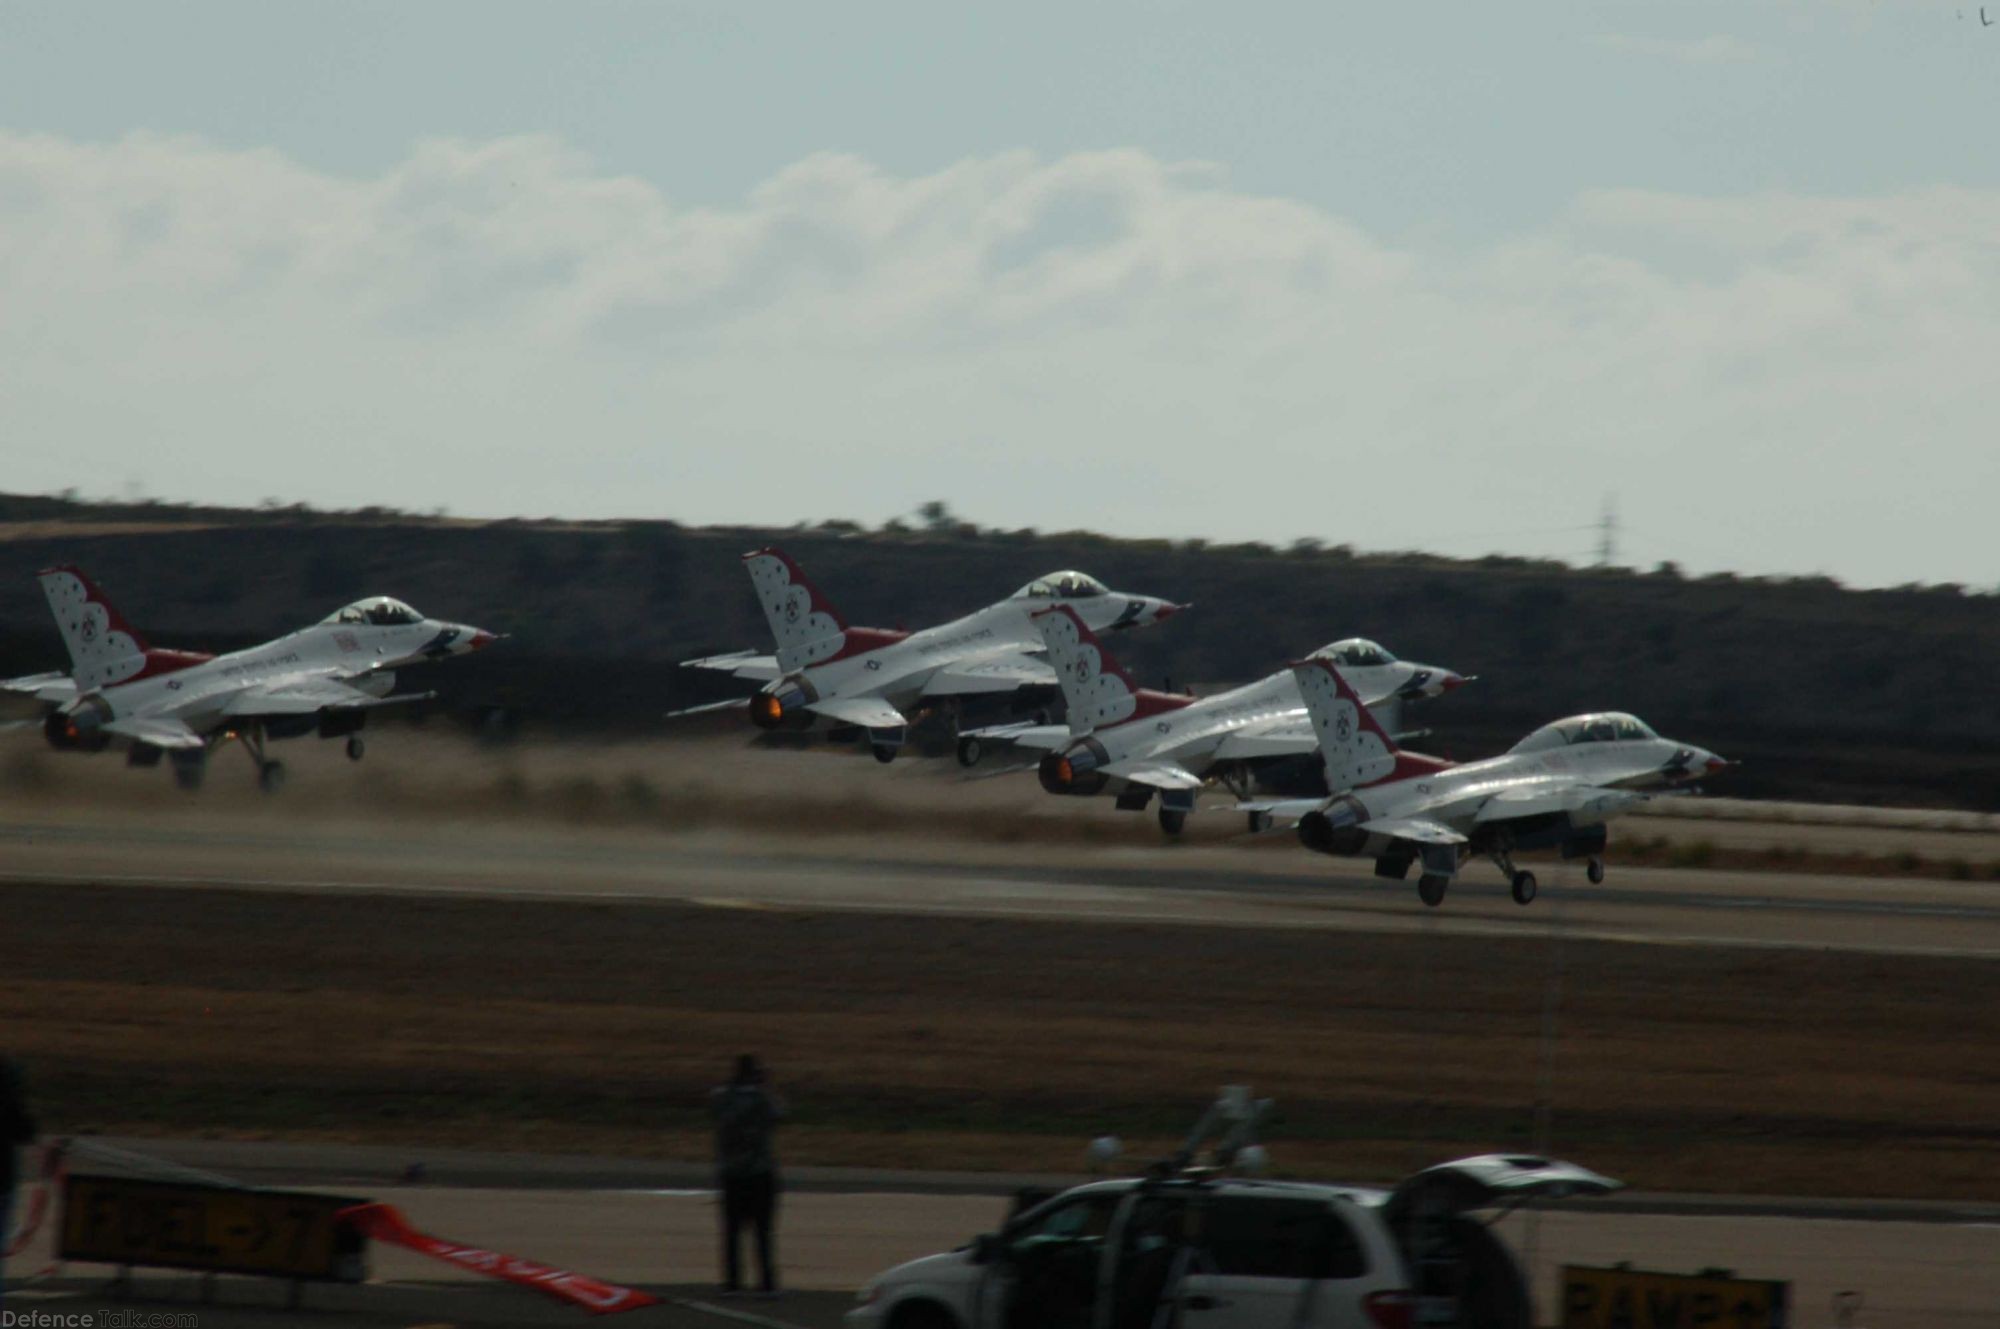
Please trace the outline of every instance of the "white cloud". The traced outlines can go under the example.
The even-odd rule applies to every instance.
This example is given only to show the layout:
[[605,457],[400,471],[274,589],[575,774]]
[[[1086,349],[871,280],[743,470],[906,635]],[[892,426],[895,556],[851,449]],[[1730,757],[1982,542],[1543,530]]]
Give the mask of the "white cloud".
[[1636,558],[1832,572],[1867,581],[1992,578],[1983,504],[2000,480],[1991,430],[1991,369],[2000,359],[2000,193],[1942,189],[1878,198],[1700,198],[1627,191],[1592,192],[1533,233],[1462,251],[1400,244],[1300,202],[1236,193],[1217,170],[1116,150],[1048,160],[1012,152],[908,178],[832,153],[796,162],[729,209],[681,207],[652,182],[608,174],[550,138],[423,142],[381,177],[341,179],[278,156],[147,134],[103,144],[0,134],[0,401],[8,488],[113,491],[133,477],[166,496],[252,501],[267,495],[501,514],[662,515],[692,521],[882,518],[936,495],[989,523],[1282,540],[1306,534],[1364,545],[1581,552],[1602,493],[1618,490]]

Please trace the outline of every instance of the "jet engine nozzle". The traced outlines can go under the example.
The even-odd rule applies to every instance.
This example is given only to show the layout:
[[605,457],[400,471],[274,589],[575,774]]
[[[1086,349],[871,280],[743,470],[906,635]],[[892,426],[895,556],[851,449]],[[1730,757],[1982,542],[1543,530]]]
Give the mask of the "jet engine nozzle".
[[1304,847],[1315,852],[1330,853],[1334,833],[1330,820],[1323,811],[1315,810],[1306,814],[1297,824],[1298,837]]
[[1353,856],[1362,853],[1366,846],[1367,834],[1356,825],[1358,818],[1349,807],[1337,804],[1332,810],[1318,809],[1306,814],[1297,824],[1297,833],[1303,846],[1315,852],[1338,856]]
[[1108,763],[1108,755],[1100,744],[1093,739],[1086,739],[1064,750],[1046,755],[1038,765],[1038,777],[1043,788],[1049,793],[1085,796],[1098,793],[1109,779],[1099,768]]
[[100,751],[109,745],[110,738],[100,730],[109,715],[108,708],[102,700],[93,696],[85,698],[66,709],[52,711],[43,719],[44,736],[50,746],[59,750]]
[[786,728],[802,729],[811,726],[813,716],[805,707],[818,698],[816,692],[803,678],[794,676],[776,680],[750,699],[748,706],[751,721],[760,728],[771,730]]

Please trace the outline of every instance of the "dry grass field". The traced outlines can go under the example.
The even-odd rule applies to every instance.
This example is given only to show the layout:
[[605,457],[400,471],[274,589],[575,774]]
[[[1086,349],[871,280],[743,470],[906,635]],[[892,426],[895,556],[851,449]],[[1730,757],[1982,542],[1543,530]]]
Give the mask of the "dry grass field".
[[[303,1138],[701,1157],[703,1090],[741,1048],[768,1056],[795,1108],[784,1151],[793,1162],[1020,1169],[1073,1169],[1089,1135],[1116,1130],[1143,1150],[1163,1147],[1218,1083],[1246,1080],[1283,1103],[1276,1158],[1290,1173],[1383,1178],[1454,1153],[1527,1146],[1546,1074],[1555,1149],[1648,1189],[1977,1198],[2000,1196],[2000,1068],[1991,1051],[2000,1016],[2000,966],[1989,962],[1660,946],[1459,938],[1040,923],[623,904],[298,895],[15,882],[0,888],[0,1029],[28,1063],[49,1130]],[[1558,1036],[1546,1060],[1537,1035],[1553,996]]]

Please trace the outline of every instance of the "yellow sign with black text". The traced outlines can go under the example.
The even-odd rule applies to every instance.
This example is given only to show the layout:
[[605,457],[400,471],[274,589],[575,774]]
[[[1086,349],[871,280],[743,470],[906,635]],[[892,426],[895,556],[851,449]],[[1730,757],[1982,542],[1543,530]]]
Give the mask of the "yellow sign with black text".
[[66,1183],[59,1255],[65,1260],[257,1275],[296,1280],[359,1282],[364,1275],[365,1238],[333,1215],[361,1200],[313,1193],[238,1189],[71,1174]]
[[1565,1266],[1562,1271],[1561,1329],[1786,1329],[1789,1284],[1779,1281],[1746,1279],[1706,1274],[1681,1275],[1616,1268]]

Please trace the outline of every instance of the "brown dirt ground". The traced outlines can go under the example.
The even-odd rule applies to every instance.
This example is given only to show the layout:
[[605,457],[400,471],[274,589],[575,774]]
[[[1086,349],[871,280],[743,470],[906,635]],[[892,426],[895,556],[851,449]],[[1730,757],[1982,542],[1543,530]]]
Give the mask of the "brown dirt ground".
[[1553,996],[1559,1036],[1545,1070],[1553,1094],[1553,1149],[1648,1189],[1973,1198],[2000,1197],[1999,965],[1990,962],[1542,941],[1034,923],[656,906],[265,895],[218,890],[56,886],[0,884],[0,1030],[29,1067],[45,1128],[57,1133],[212,1134],[701,1157],[703,1091],[737,1049],[758,1049],[775,1065],[795,1109],[784,1152],[795,1163],[1072,1170],[1086,1137],[1112,1130],[1143,1152],[1164,1147],[1219,1083],[1245,1080],[1282,1103],[1275,1154],[1290,1173],[1387,1178],[1455,1153],[1528,1146],[1545,1063],[1537,1035]]
[[[372,755],[363,766],[345,761],[339,744],[312,739],[281,743],[272,750],[289,768],[287,792],[276,805],[257,790],[248,761],[225,749],[215,756],[206,787],[194,797],[174,788],[164,768],[127,768],[117,754],[53,753],[25,734],[0,749],[0,798],[13,813],[32,816],[91,807],[114,815],[161,814],[196,820],[219,816],[320,820],[361,817],[383,823],[497,822],[677,832],[730,828],[798,840],[840,835],[961,844],[1076,849],[1222,844],[1259,857],[1296,855],[1298,841],[1288,832],[1249,837],[1219,790],[1174,842],[1164,841],[1152,816],[1116,812],[1107,798],[1056,798],[1042,792],[1029,770],[993,775],[1024,759],[1018,752],[982,764],[982,778],[966,780],[955,761],[907,757],[883,768],[852,745],[824,743],[812,735],[751,738],[739,715],[695,719],[673,740],[487,745],[443,729],[387,725],[369,732]],[[1984,833],[1822,827],[1782,821],[1728,821],[1655,814],[1615,822],[1609,858],[1617,865],[1982,882],[2000,880],[2000,836]],[[0,716],[31,714],[19,700],[0,697]]]

